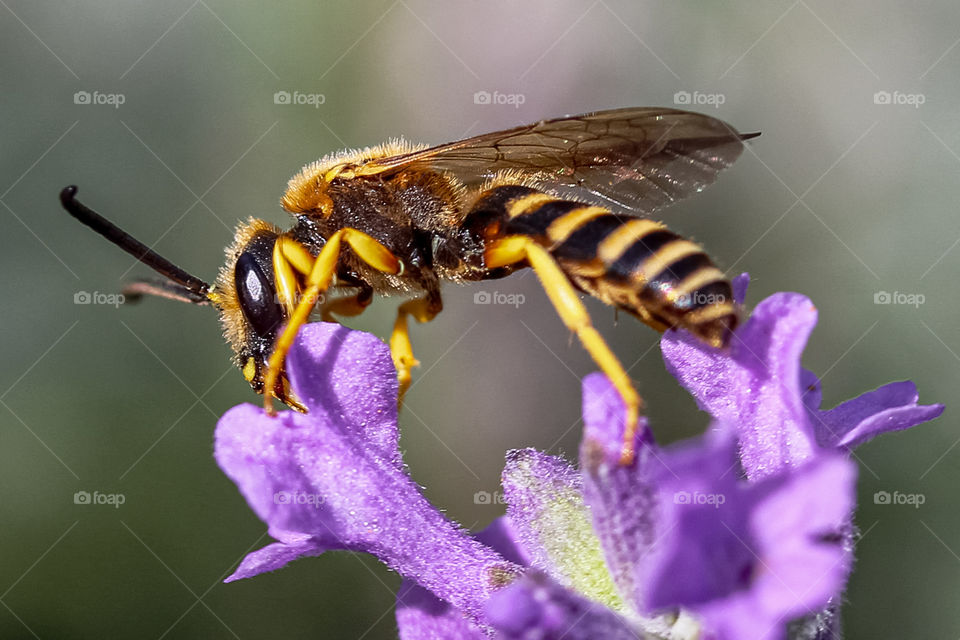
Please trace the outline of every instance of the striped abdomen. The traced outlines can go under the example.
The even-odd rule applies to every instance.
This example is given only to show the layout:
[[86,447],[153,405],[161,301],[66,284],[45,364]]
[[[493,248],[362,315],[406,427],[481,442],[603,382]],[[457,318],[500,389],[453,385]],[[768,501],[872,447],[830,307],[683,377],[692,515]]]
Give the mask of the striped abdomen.
[[497,236],[524,235],[532,237],[549,250],[574,284],[608,304],[624,309],[659,331],[674,327],[684,328],[712,346],[725,346],[738,319],[730,283],[698,245],[674,233],[658,222],[649,219],[615,214],[605,208],[562,199],[523,186],[501,186],[488,191],[479,200],[470,215],[484,218],[495,228]]

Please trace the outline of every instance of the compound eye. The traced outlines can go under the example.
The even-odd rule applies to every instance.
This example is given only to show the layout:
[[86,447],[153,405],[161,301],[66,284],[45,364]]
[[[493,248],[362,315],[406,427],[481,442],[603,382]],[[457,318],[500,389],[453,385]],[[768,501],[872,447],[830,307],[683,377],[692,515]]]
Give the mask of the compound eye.
[[238,258],[235,268],[235,283],[241,309],[243,313],[257,334],[262,337],[267,337],[273,335],[282,323],[284,319],[282,308],[277,301],[273,284],[263,271],[254,256],[247,252],[243,252]]

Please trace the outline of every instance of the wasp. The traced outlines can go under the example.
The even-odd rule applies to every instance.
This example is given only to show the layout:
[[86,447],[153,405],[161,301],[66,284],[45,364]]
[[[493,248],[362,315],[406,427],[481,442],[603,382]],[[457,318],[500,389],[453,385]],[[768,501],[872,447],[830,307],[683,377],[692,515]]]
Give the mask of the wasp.
[[61,203],[69,213],[162,275],[162,280],[136,280],[124,289],[129,296],[153,295],[216,307],[239,369],[273,415],[273,397],[301,412],[306,410],[289,385],[283,364],[297,332],[317,307],[325,321],[360,314],[376,294],[409,297],[400,306],[390,340],[401,404],[416,365],[409,335],[409,318],[425,324],[442,310],[441,283],[480,281],[504,277],[520,269],[532,267],[563,322],[578,338],[621,395],[626,408],[623,462],[629,463],[642,402],[623,367],[592,324],[579,295],[581,291],[633,315],[658,331],[681,327],[711,346],[725,348],[739,320],[730,282],[699,245],[669,230],[651,214],[708,186],[743,151],[743,141],[760,134],[741,134],[723,121],[701,114],[665,108],[626,108],[548,120],[429,148],[397,139],[376,147],[333,153],[307,165],[290,180],[280,203],[296,222],[288,231],[252,218],[240,224],[213,286],[187,273],[78,201],[74,185],[61,191]]

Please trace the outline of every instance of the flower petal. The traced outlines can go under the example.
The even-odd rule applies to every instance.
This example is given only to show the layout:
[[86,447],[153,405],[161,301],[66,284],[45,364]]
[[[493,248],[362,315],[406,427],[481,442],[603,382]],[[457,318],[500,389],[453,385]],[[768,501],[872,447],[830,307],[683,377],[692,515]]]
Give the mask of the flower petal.
[[580,449],[580,461],[584,499],[591,515],[594,531],[599,539],[607,566],[619,593],[634,615],[640,615],[639,603],[644,600],[642,590],[645,585],[640,570],[642,560],[650,551],[657,538],[657,488],[652,476],[652,458],[656,455],[644,417],[635,443],[636,457],[630,466],[619,464],[623,440],[623,424],[624,408],[621,397],[605,375],[596,372],[583,380],[583,402],[584,434]]
[[849,523],[856,500],[856,465],[841,454],[824,454],[815,461],[789,474],[773,479],[774,484],[756,504],[750,518],[752,535],[762,552],[764,566],[756,587],[763,609],[792,617],[814,613],[842,591],[851,568],[852,552]]
[[649,566],[646,606],[653,611],[679,607],[689,609],[715,637],[724,639],[783,638],[788,623],[798,618],[817,614],[835,602],[845,585],[853,556],[849,522],[855,501],[856,465],[840,453],[825,453],[806,464],[750,484],[738,481],[731,470],[716,477],[716,459],[734,460],[734,449],[721,432],[700,444],[662,452],[667,466],[674,474],[665,475],[661,483],[661,510],[668,533],[647,562]]
[[817,377],[800,366],[802,352],[817,319],[816,309],[806,297],[792,293],[777,293],[761,302],[745,325],[736,332],[728,353],[706,346],[685,332],[668,331],[660,342],[667,369],[695,396],[700,408],[719,420],[737,426],[743,466],[749,478],[755,480],[770,475],[787,466],[797,466],[824,448],[852,448],[883,432],[904,429],[937,417],[943,410],[942,405],[918,406],[915,386],[908,382],[887,385],[825,412],[819,411],[821,388]]
[[530,559],[527,553],[520,544],[517,529],[507,516],[501,516],[492,521],[488,526],[474,535],[476,539],[499,553],[506,559],[520,566],[530,566]]
[[[462,612],[438,599],[429,592],[410,580],[404,580],[397,595],[396,619],[401,640],[445,640],[453,638],[471,640],[489,637],[485,631],[465,617]],[[508,560],[520,565],[525,565],[529,562],[518,545],[512,523],[504,516],[496,519],[483,530],[477,533],[474,537],[501,554]]]
[[455,607],[436,598],[433,594],[412,581],[404,580],[397,594],[396,618],[400,640],[485,640],[489,637],[487,633]]
[[817,412],[817,418],[813,422],[818,442],[825,447],[842,447],[851,449],[882,433],[905,429],[933,419],[942,414],[944,406],[940,404],[928,405],[918,405],[918,393],[915,385],[910,380],[888,384],[841,404],[830,410]]
[[813,373],[805,368],[801,368],[800,379],[800,390],[803,402],[809,411],[818,411],[822,400],[822,387],[819,378]]
[[720,429],[692,441],[679,444],[661,452],[662,467],[657,482],[659,490],[658,513],[661,533],[656,546],[646,559],[643,611],[656,611],[682,606],[694,609],[747,589],[750,570],[755,561],[755,552],[749,543],[747,512],[749,507],[743,502],[745,486],[737,481],[736,444],[731,432]]
[[743,305],[745,302],[747,292],[750,281],[750,277],[748,273],[745,272],[733,278],[731,282],[734,300],[736,304]]
[[302,329],[296,338],[300,347],[290,352],[287,362],[291,383],[313,418],[328,424],[335,424],[354,435],[364,446],[374,448],[379,457],[393,461],[399,469],[402,465],[398,446],[397,405],[398,384],[390,352],[375,335],[350,330],[336,323],[316,323]]
[[529,572],[509,586],[491,596],[486,608],[487,618],[504,640],[536,638],[540,640],[595,640],[601,638],[608,640],[636,640],[641,635],[631,628],[627,621],[603,605],[589,600],[551,580],[548,576],[535,570]]
[[277,568],[301,555],[315,555],[324,549],[339,548],[371,553],[403,575],[415,581],[476,619],[490,593],[507,582],[520,569],[468,535],[428,503],[402,468],[396,444],[396,374],[386,345],[369,334],[347,331],[337,325],[316,323],[302,328],[286,363],[295,392],[308,403],[310,414],[287,412],[271,418],[260,409],[249,405],[234,408],[221,418],[216,430],[215,453],[219,465],[236,484],[258,516],[268,524],[271,535],[290,548],[273,546],[255,553],[238,578]]
[[329,549],[308,538],[298,542],[294,541],[289,543],[274,543],[248,554],[237,568],[232,575],[225,579],[227,583],[279,569],[299,558],[319,555]]

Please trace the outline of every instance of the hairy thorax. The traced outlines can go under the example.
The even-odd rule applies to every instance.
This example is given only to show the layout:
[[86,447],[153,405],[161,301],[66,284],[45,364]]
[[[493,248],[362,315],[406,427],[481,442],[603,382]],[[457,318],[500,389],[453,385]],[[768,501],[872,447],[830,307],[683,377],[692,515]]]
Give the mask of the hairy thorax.
[[307,166],[291,180],[282,201],[284,208],[297,217],[297,224],[289,233],[316,255],[331,235],[339,229],[353,228],[372,236],[402,261],[404,268],[399,275],[384,274],[372,268],[349,251],[344,251],[337,273],[337,286],[358,286],[364,283],[380,293],[405,294],[434,290],[439,279],[454,279],[460,265],[456,256],[465,190],[455,178],[445,173],[419,168],[406,168],[390,174],[363,175],[353,168],[362,167],[364,160],[415,150],[419,148],[400,141],[378,147],[328,157]]

